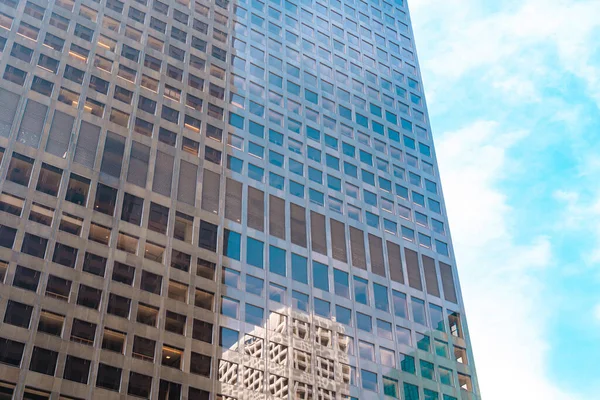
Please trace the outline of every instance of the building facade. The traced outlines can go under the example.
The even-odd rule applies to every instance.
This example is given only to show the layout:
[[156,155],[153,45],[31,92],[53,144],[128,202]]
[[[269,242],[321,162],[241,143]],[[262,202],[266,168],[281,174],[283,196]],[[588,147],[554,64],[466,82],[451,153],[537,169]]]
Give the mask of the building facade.
[[399,0],[0,0],[0,399],[119,399],[123,398],[229,400],[264,399],[333,399],[480,400],[407,5]]

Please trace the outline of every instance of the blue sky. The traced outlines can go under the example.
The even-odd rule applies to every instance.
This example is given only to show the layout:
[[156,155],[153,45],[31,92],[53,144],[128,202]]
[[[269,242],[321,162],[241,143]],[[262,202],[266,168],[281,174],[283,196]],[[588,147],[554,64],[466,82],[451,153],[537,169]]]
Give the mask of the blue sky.
[[443,185],[482,393],[485,400],[508,399],[581,400],[600,398],[600,220],[600,1],[596,0],[409,0]]

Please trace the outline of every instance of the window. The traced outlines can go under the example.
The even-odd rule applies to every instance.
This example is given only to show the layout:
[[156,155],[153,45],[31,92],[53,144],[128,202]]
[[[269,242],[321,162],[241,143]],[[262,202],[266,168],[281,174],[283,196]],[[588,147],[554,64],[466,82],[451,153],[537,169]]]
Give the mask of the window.
[[83,271],[102,277],[104,278],[107,259],[103,257],[87,252],[86,252],[83,264]]
[[97,375],[96,386],[104,388],[109,390],[118,391],[120,390],[121,378],[122,369],[108,365],[103,363],[99,363]]
[[91,361],[84,359],[79,358],[71,355],[67,355],[63,374],[63,378],[72,381],[87,384],[89,372]]
[[[0,338],[0,363],[11,365],[17,367],[19,367],[21,363],[23,352],[25,345],[26,344],[3,338]],[[6,398],[12,398],[12,393]]]
[[368,296],[368,281],[360,277],[354,276],[354,300],[359,303],[369,305]]
[[[31,205],[31,210],[29,213],[29,220],[34,221],[40,224],[48,226],[52,225],[52,220],[54,216],[54,209],[49,207],[44,206],[40,204],[33,202]],[[59,229],[66,230],[61,228],[59,225]],[[80,221],[83,223],[83,220]]]
[[77,304],[90,308],[97,310],[99,306],[102,292],[102,290],[93,288],[85,285],[80,284],[78,293]]
[[292,299],[293,307],[298,310],[306,312],[308,312],[309,302],[309,295],[294,290],[293,292],[292,290]]
[[61,315],[50,312],[46,310],[41,310],[40,317],[38,327],[38,331],[46,333],[52,335],[57,336],[61,336],[63,328],[65,317]]
[[148,225],[148,229],[159,233],[166,234],[167,230],[169,210],[167,207],[151,202],[150,207]]
[[213,310],[214,306],[214,293],[209,292],[201,289],[196,288],[195,293],[195,300],[194,302],[195,306],[208,310]]
[[181,369],[181,365],[183,353],[184,350],[173,347],[167,345],[163,345],[162,349],[162,353],[161,364],[162,365],[178,369]]
[[212,343],[213,329],[213,325],[208,322],[194,319],[193,324],[192,335],[193,339],[202,341],[208,343]]
[[286,292],[286,287],[271,282],[269,285],[269,299],[273,301],[285,304],[287,299]]
[[419,360],[420,368],[421,372],[421,376],[426,379],[435,380],[435,375],[434,364],[431,363],[424,360]]
[[165,330],[182,335],[184,334],[186,321],[186,316],[167,310],[166,313],[165,326]]
[[411,299],[412,308],[413,320],[418,323],[425,326],[427,325],[426,319],[425,308],[425,304],[423,300],[413,297]]
[[93,346],[95,338],[96,324],[74,318],[70,336],[70,340],[79,343],[91,346]]
[[33,310],[32,306],[21,303],[11,300],[9,300],[7,304],[4,319],[4,323],[28,329],[29,327],[31,316]]
[[377,373],[372,372],[362,369],[361,372],[361,377],[362,385],[363,389],[364,389],[376,392],[378,391]]
[[35,292],[37,291],[40,276],[40,272],[38,271],[21,266],[17,266],[13,280],[13,286],[28,290]]
[[133,346],[132,353],[132,357],[144,360],[145,361],[153,362],[154,358],[156,341],[138,336],[134,336]]
[[104,329],[104,333],[102,341],[102,348],[108,350],[123,354],[124,349],[125,345],[126,334],[125,333],[110,329],[105,327]]
[[346,298],[350,298],[349,279],[348,273],[334,268],[334,286],[335,294]]
[[111,293],[109,296],[109,299],[107,309],[107,313],[118,316],[124,318],[129,318],[129,315],[131,300],[128,298]]
[[144,398],[150,398],[150,393],[152,381],[152,377],[141,374],[131,371],[129,378],[129,383],[127,393],[133,396]]
[[56,365],[58,356],[58,352],[53,351],[42,348],[36,346],[33,350],[31,359],[29,367],[29,370],[33,371],[47,375],[53,376],[55,372]]
[[72,282],[66,279],[58,277],[53,275],[49,275],[48,278],[45,295],[51,297],[68,302]]
[[11,181],[24,186],[28,186],[30,179],[34,160],[30,158],[14,152],[9,165],[7,175],[7,179]]
[[456,337],[463,338],[462,328],[461,323],[460,314],[454,311],[448,310],[448,320],[450,331],[451,334]]
[[389,312],[389,305],[388,292],[387,287],[374,283],[374,291],[375,305],[377,309],[387,312]]
[[191,352],[190,363],[190,373],[197,374],[206,377],[210,377],[211,373],[211,357],[209,356],[193,352]]

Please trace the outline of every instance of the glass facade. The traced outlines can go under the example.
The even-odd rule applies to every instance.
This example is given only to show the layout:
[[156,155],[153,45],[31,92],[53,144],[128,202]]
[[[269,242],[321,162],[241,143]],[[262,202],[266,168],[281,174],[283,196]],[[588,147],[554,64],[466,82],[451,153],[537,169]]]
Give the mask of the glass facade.
[[404,0],[122,0],[0,0],[0,319],[0,398],[74,399],[135,397],[157,399],[243,400],[248,399],[371,399],[480,400],[408,10]]

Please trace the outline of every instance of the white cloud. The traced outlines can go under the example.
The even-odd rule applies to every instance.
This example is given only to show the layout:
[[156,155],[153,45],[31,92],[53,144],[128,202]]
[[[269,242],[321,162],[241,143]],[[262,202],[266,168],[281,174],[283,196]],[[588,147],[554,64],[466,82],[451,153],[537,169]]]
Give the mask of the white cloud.
[[507,166],[513,162],[508,152],[526,136],[528,132],[505,132],[498,123],[491,121],[477,121],[455,132],[439,133],[436,146],[457,260],[482,397],[488,400],[525,400],[534,399],[557,400],[575,400],[576,396],[563,392],[546,374],[548,347],[545,334],[549,316],[542,297],[543,281],[537,276],[551,261],[551,248],[548,238],[541,236],[524,243],[517,242],[513,229],[514,221],[511,207],[498,187],[507,173]]
[[594,316],[598,323],[600,323],[600,303],[599,303],[594,307],[592,315]]
[[[562,80],[566,71],[585,81],[590,95],[600,106],[600,67],[592,58],[593,52],[597,47],[597,35],[600,28],[600,2],[596,0],[528,0],[495,2],[487,4],[482,0],[449,1],[445,0],[412,0],[410,6],[421,62],[429,84],[434,83],[434,92],[479,68],[494,68],[494,73],[487,76],[492,86],[502,91],[509,90],[513,96],[524,95],[525,101],[539,100],[538,91],[546,86],[564,88]],[[490,6],[497,9],[493,12],[489,11]]]

